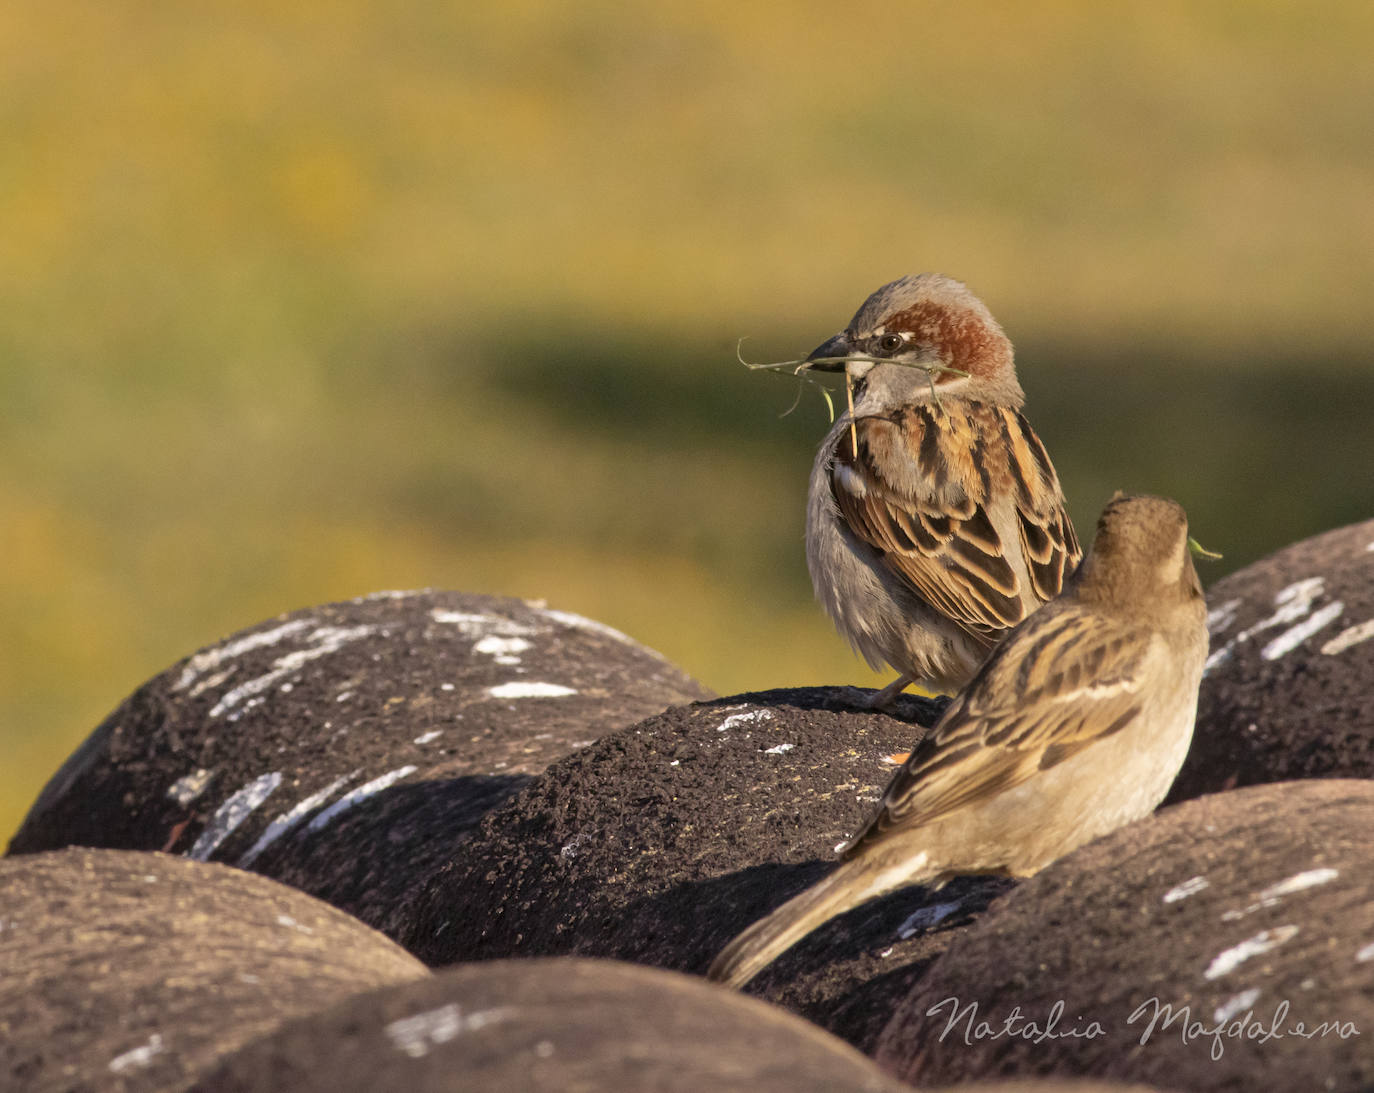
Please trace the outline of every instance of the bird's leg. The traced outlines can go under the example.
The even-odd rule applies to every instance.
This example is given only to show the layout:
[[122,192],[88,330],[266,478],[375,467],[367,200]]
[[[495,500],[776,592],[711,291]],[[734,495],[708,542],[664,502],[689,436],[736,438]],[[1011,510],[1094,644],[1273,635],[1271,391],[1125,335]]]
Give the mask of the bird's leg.
[[864,704],[869,708],[887,712],[894,701],[906,687],[915,681],[915,677],[906,675],[899,675],[894,681],[866,699]]

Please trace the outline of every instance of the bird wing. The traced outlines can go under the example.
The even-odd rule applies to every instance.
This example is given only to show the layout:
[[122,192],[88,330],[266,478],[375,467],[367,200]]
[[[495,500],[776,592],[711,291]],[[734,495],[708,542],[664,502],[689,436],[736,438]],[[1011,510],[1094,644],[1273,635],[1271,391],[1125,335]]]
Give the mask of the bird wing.
[[1060,600],[1037,612],[996,650],[890,782],[878,813],[846,851],[847,857],[862,843],[877,841],[896,830],[924,826],[974,802],[989,799],[1130,725],[1140,714],[1143,697],[1143,670],[1155,639],[1148,629]]
[[[842,435],[830,471],[835,502],[851,531],[881,552],[886,565],[931,605],[990,647],[998,633],[1016,624],[1029,613],[1020,579],[1007,554],[1020,552],[1036,604],[1052,599],[1082,555],[1055,474],[1044,448],[1022,415],[1013,410],[969,402],[949,406],[907,405],[891,417],[864,417],[855,422],[856,447]],[[1006,497],[1014,509],[1016,543],[1005,542],[989,514]]]

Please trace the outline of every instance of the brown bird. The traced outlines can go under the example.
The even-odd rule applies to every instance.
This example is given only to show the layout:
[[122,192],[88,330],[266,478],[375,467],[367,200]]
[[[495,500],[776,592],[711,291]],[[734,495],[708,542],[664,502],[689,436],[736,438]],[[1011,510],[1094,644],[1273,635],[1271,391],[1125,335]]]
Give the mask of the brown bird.
[[794,943],[837,914],[909,884],[941,885],[955,875],[978,872],[1026,877],[1079,845],[1149,813],[1166,794],[1189,748],[1207,639],[1204,596],[1192,561],[1185,513],[1168,499],[1116,496],[1102,512],[1090,553],[1059,596],[1012,630],[889,783],[878,812],[842,852],[842,862],[831,874],[738,935],[717,957],[707,975],[732,986],[742,985]]
[[806,539],[808,565],[818,597],[840,632],[874,669],[889,664],[900,677],[870,700],[883,706],[912,681],[951,693],[968,681],[1004,633],[1057,593],[1082,555],[1054,468],[1043,445],[1020,411],[1025,399],[1015,373],[1011,343],[984,304],[959,282],[932,273],[896,280],[871,294],[845,329],[816,349],[807,360],[812,370],[845,371],[853,392],[852,409],[840,416],[819,450],[811,477]]

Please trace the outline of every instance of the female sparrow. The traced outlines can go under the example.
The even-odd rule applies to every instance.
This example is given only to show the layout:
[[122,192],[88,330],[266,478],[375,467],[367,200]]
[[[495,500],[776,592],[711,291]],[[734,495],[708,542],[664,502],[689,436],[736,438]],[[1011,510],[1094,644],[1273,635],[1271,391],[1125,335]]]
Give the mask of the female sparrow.
[[810,369],[845,372],[852,387],[852,408],[838,419],[819,450],[811,477],[806,532],[807,561],[817,596],[841,633],[873,668],[891,665],[901,676],[870,701],[881,707],[914,680],[950,692],[965,684],[1005,632],[1058,593],[1081,555],[1057,476],[1044,447],[1020,411],[1025,398],[1015,375],[1012,345],[984,304],[959,282],[932,273],[897,280],[872,293],[845,329],[816,349],[807,360]]
[[1149,813],[1162,800],[1179,769],[1191,739],[1207,640],[1205,599],[1191,559],[1185,512],[1172,500],[1117,496],[1104,508],[1090,552],[1059,596],[1015,628],[916,748],[888,785],[879,811],[842,852],[842,863],[828,876],[738,935],[713,961],[708,977],[738,987],[797,941],[837,914],[909,884],[939,885],[964,872],[1028,876],[1079,845]]

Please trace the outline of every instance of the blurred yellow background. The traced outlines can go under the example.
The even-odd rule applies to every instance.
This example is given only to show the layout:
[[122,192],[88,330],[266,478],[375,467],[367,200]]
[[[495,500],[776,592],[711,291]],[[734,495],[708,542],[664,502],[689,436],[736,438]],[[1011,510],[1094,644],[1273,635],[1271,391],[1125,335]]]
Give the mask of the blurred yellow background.
[[799,356],[842,326],[869,290],[901,274],[937,269],[970,282],[1015,341],[1030,415],[1054,456],[1083,534],[1114,487],[1172,494],[1188,507],[1199,539],[1226,554],[1207,581],[1295,539],[1373,514],[1374,5],[1261,2],[829,3],[379,3],[372,0],[184,5],[16,2],[0,12],[0,467],[0,839],[73,746],[142,681],[209,641],[284,610],[392,587],[433,586],[540,597],[623,628],[720,691],[871,679],[812,603],[800,544],[805,480],[826,417],[814,394],[784,420],[795,382],[739,367],[735,342],[754,360]]

